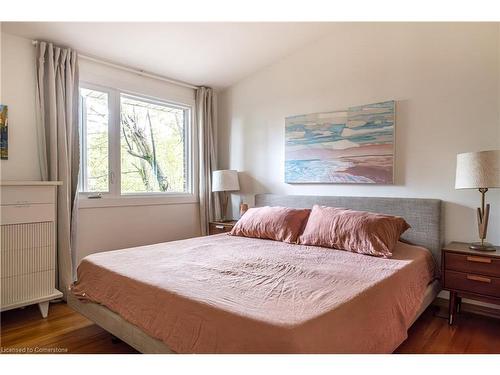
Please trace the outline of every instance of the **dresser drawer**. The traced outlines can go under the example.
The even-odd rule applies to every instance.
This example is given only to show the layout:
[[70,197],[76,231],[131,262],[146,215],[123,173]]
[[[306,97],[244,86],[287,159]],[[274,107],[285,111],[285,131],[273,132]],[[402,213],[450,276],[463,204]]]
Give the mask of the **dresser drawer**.
[[43,297],[54,293],[55,270],[47,270],[45,271],[3,278],[1,280],[1,301],[0,306],[3,311],[5,309],[10,305]]
[[500,278],[499,278],[471,273],[467,273],[445,270],[444,283],[444,287],[447,289],[457,290],[465,292],[469,292],[477,294],[482,294],[493,297],[500,298]]
[[445,267],[447,270],[451,270],[469,273],[474,273],[493,276],[500,277],[500,258],[493,258],[485,256],[475,255],[464,255],[446,252],[445,255]]
[[0,225],[0,252],[9,251],[20,251],[26,249],[46,247],[54,247],[55,243],[55,222],[37,222],[35,223],[29,223],[5,225]]
[[5,225],[35,222],[54,221],[55,219],[55,204],[26,204],[24,205],[16,205],[0,206],[0,217],[1,219],[0,224]]
[[12,205],[42,203],[55,204],[55,187],[51,186],[2,186],[0,192],[0,205]]
[[1,275],[2,281],[4,278],[27,274],[55,269],[55,262],[56,258],[55,254],[55,250],[51,245],[46,247],[42,247],[22,249],[23,250],[2,249],[0,256],[1,262]]

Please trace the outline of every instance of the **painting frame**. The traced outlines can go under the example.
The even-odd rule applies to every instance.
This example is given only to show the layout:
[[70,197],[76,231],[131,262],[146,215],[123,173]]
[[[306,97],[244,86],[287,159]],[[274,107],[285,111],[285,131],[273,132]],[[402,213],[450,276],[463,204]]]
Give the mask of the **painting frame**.
[[339,110],[291,116],[285,117],[285,174],[284,179],[286,184],[369,184],[394,185],[396,129],[396,111],[397,103],[394,99],[380,102],[353,106]]
[[8,106],[6,105],[0,104],[0,160],[8,160]]

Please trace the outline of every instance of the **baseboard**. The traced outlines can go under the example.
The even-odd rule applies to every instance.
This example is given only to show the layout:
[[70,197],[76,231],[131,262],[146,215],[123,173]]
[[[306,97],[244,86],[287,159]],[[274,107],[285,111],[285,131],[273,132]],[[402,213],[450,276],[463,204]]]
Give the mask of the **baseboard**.
[[[500,309],[493,308],[485,306],[463,302],[461,306],[461,311],[500,319]],[[441,308],[447,309],[449,300],[441,297],[437,297],[432,304]]]

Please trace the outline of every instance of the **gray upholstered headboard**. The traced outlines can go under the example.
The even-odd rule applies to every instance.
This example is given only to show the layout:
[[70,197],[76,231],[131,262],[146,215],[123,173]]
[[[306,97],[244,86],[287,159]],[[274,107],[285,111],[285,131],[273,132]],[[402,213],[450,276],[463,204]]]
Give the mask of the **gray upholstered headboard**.
[[257,207],[266,206],[281,206],[297,208],[309,208],[316,204],[328,206],[348,208],[399,216],[403,217],[412,227],[401,237],[406,241],[427,248],[432,252],[438,265],[440,265],[441,257],[442,236],[441,215],[441,200],[433,199],[399,198],[359,197],[325,196],[284,195],[264,194],[257,194],[255,197],[255,204]]

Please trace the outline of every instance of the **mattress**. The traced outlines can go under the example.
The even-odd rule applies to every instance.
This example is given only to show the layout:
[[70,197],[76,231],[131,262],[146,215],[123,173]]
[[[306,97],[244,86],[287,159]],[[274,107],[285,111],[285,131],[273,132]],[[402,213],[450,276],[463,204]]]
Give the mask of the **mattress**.
[[434,261],[429,251],[424,248],[398,242],[392,259],[384,259],[338,250],[309,246],[296,245],[273,241],[230,236],[222,234],[95,254],[84,258],[78,268],[78,280],[72,287],[73,293],[82,301],[98,303],[113,311],[151,336],[162,341],[175,352],[182,353],[390,353],[406,339],[408,329],[423,300],[427,285],[434,279]]

